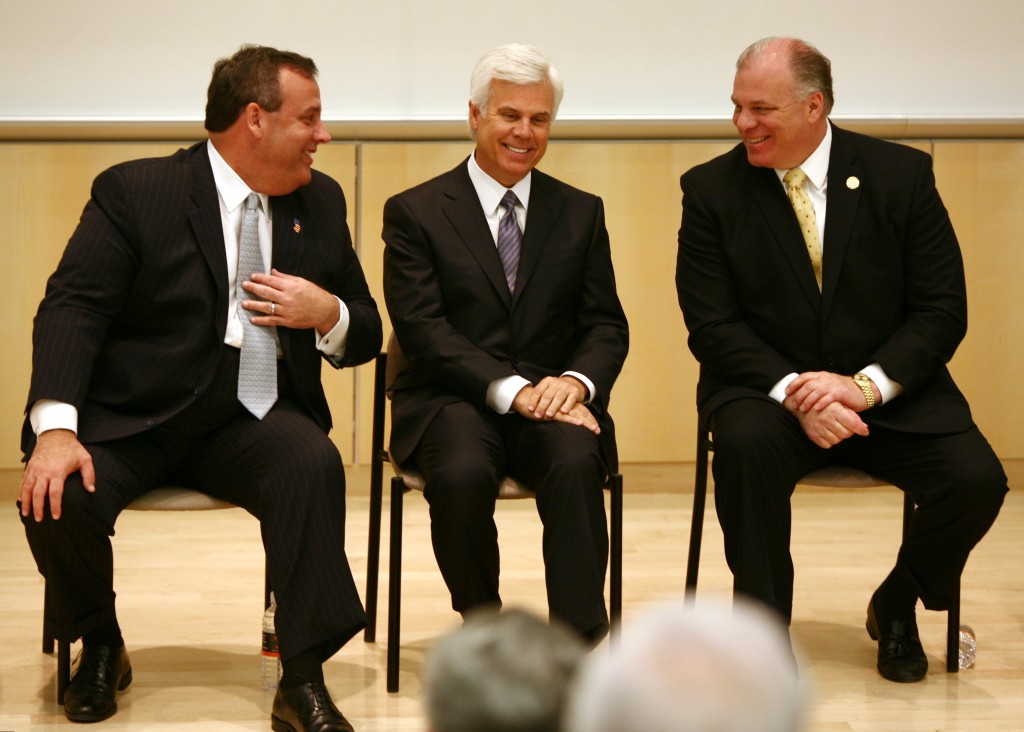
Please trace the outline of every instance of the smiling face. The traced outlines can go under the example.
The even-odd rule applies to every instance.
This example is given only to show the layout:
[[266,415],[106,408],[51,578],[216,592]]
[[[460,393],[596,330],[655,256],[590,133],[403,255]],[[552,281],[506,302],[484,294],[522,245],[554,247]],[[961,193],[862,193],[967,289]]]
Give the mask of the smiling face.
[[507,188],[511,187],[521,180],[538,164],[545,154],[553,115],[553,90],[549,83],[521,85],[495,80],[491,85],[485,111],[470,103],[470,125],[476,136],[476,161],[482,170]]
[[753,166],[786,169],[799,166],[812,154],[824,137],[827,123],[823,108],[823,94],[815,91],[803,99],[799,97],[793,73],[784,54],[780,52],[752,60],[736,72],[732,98],[734,106],[733,121],[746,149],[749,161]]
[[284,195],[311,181],[311,168],[318,145],[328,143],[331,138],[322,124],[320,93],[316,80],[283,66],[278,73],[283,103],[277,111],[259,110],[259,126],[261,137],[258,147],[263,184],[257,189],[270,195]]

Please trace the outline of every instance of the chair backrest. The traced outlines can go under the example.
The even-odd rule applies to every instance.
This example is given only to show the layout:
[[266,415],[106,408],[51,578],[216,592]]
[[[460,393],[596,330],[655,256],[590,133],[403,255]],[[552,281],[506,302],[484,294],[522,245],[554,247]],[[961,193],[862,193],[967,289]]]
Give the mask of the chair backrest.
[[393,331],[389,338],[387,346],[387,355],[384,387],[386,395],[390,399],[391,394],[389,390],[398,375],[409,368],[410,363],[405,357],[398,342],[396,335]]

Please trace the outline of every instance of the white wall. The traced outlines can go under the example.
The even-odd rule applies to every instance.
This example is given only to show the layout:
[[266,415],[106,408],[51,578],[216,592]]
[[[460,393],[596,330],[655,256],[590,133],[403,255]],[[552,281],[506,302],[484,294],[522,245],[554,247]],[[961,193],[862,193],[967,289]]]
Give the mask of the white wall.
[[516,0],[507,3],[460,0],[205,0],[0,0],[0,121],[27,118],[201,118],[212,63],[249,41],[295,50],[313,57],[319,65],[327,119],[464,117],[469,72],[476,59],[489,48],[508,41],[532,43],[551,55],[567,80],[562,117],[727,117],[734,60],[747,43],[767,35],[797,35],[814,43],[833,60],[838,117],[1024,118],[1024,6],[1020,0],[796,0],[787,3],[734,0]]

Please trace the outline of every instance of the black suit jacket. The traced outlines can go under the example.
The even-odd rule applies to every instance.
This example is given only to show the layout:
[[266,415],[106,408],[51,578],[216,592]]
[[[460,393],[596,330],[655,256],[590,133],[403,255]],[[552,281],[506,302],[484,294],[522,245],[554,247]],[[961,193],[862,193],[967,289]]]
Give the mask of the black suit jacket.
[[[49,282],[35,321],[33,367],[28,406],[43,397],[70,403],[79,409],[79,437],[84,442],[107,440],[141,432],[179,413],[210,385],[225,333],[228,296],[227,265],[218,198],[208,156],[206,142],[163,158],[139,160],[114,166],[98,176],[80,222]],[[288,195],[270,198],[273,221],[273,265],[281,271],[308,279],[343,299],[352,318],[346,348],[336,367],[369,361],[381,347],[381,321],[352,246],[347,226],[345,198],[337,182],[315,170],[311,182]],[[299,405],[326,433],[332,425],[320,378],[321,359],[312,330],[277,329],[284,359]],[[31,431],[26,421],[22,449],[31,443]]]
[[701,365],[697,407],[703,419],[725,401],[748,396],[766,397],[772,386],[787,373],[821,370],[851,375],[874,361],[906,390],[902,395],[862,415],[867,422],[905,431],[942,434],[964,430],[973,423],[967,403],[945,367],[966,332],[967,312],[963,265],[958,241],[935,186],[930,157],[920,151],[833,128],[823,248],[823,283],[820,295],[794,212],[774,171],[749,165],[743,145],[682,175],[683,214],[679,237],[677,288],[689,335],[689,346]]
[[453,170],[387,200],[384,210],[384,297],[398,340],[411,365],[393,384],[391,449],[400,463],[411,454],[433,416],[444,404],[463,399],[484,410],[487,387],[493,380],[518,373],[535,385],[541,378],[575,370],[592,380],[598,393],[589,406],[602,428],[601,447],[612,470],[617,464],[613,424],[608,411],[609,395],[628,351],[628,327],[617,295],[602,200],[534,170],[515,295],[510,295],[496,248],[465,162]]

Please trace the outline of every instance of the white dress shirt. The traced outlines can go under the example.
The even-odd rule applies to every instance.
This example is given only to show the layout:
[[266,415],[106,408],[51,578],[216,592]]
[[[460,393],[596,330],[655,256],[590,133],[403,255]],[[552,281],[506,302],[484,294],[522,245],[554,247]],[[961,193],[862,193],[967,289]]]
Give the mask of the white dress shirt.
[[[504,212],[500,204],[508,189],[483,171],[476,162],[474,153],[468,159],[468,170],[470,178],[479,199],[493,239],[496,247],[499,225]],[[510,413],[515,396],[525,387],[531,385],[528,380],[517,374],[494,380],[488,387],[485,401],[487,405],[499,414]],[[532,171],[510,189],[515,192],[519,202],[514,208],[521,231],[525,232],[532,177]],[[590,379],[578,372],[566,371],[562,376],[571,376],[581,381],[588,391],[585,401],[590,402],[596,395],[596,388]]]

